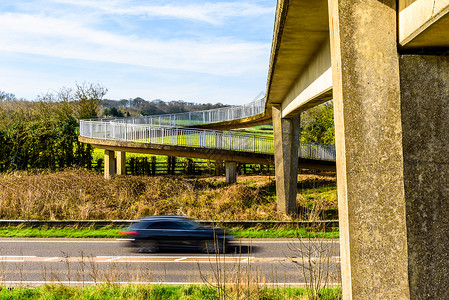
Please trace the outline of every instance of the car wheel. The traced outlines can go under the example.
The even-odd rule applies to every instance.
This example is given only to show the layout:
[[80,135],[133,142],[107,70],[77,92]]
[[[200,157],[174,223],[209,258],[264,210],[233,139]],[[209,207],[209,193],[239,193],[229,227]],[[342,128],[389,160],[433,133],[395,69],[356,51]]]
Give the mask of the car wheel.
[[223,241],[206,240],[201,242],[200,248],[203,253],[209,253],[207,254],[216,253],[222,254],[223,252]]
[[140,242],[138,248],[138,252],[145,253],[153,253],[158,251],[159,249],[159,245],[157,241],[153,240],[147,240],[149,241],[144,241]]

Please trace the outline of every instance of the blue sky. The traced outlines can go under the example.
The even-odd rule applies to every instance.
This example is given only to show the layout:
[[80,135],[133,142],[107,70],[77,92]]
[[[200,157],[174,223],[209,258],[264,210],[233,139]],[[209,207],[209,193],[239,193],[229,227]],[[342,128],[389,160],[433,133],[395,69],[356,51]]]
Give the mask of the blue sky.
[[272,37],[276,0],[199,1],[193,0],[142,1],[126,0],[0,0],[0,90],[32,101],[36,96],[84,82],[100,83],[109,90],[106,99],[117,99],[141,97],[145,99],[180,100],[207,103],[241,104],[251,101],[261,92],[265,92]]

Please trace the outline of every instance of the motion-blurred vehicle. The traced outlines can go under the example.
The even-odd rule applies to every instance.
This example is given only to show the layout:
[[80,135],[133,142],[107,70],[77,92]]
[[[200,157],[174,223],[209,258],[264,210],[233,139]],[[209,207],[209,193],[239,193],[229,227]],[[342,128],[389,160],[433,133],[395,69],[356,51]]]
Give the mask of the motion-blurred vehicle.
[[198,249],[205,253],[223,253],[228,244],[228,242],[235,238],[226,231],[217,227],[210,227],[202,226],[197,222],[189,218],[181,216],[163,215],[159,216],[151,216],[140,219],[129,227],[126,231],[120,233],[127,236],[128,246],[136,247],[138,252],[144,252],[151,253],[156,252],[160,249]]

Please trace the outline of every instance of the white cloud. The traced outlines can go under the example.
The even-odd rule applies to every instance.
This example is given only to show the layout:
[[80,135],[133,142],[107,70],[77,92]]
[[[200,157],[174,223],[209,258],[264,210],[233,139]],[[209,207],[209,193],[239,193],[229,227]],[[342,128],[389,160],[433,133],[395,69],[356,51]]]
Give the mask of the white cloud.
[[61,3],[70,4],[79,6],[88,7],[97,11],[101,11],[110,14],[144,16],[166,18],[173,18],[200,21],[216,25],[222,24],[224,19],[232,17],[253,16],[259,16],[273,13],[273,7],[266,7],[252,3],[243,1],[239,2],[208,2],[193,4],[186,4],[172,3],[160,5],[148,5],[134,4],[130,1],[102,1],[80,0],[54,0],[54,2]]
[[266,54],[269,50],[270,45],[266,43],[240,41],[226,38],[213,38],[206,40],[161,40],[122,35],[90,28],[81,21],[59,18],[12,13],[0,14],[0,50],[14,52],[37,54],[61,58],[79,59],[117,63],[168,69],[175,69],[221,75],[231,75],[265,71],[267,62]]

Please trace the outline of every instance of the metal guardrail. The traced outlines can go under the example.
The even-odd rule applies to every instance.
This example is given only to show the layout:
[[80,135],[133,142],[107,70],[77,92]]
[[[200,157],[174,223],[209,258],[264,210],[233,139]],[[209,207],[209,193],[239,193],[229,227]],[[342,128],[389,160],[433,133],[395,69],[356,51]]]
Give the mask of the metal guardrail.
[[[92,228],[97,228],[110,226],[111,227],[126,227],[137,221],[135,220],[0,220],[0,227],[14,227],[18,226],[27,227],[69,227]],[[335,228],[339,226],[338,220],[301,221],[220,221],[200,220],[199,222],[204,225],[219,226],[229,228],[235,227],[246,228],[253,228],[255,227],[263,229],[285,227],[300,227],[325,226],[329,228]]]
[[[265,108],[265,97],[245,105],[195,112],[154,116],[124,118],[80,120],[80,135],[88,138],[136,142],[191,147],[195,147],[246,152],[268,154],[274,154],[274,145],[273,138],[261,135],[245,133],[234,131],[225,131],[202,129],[197,129],[181,126],[188,126],[227,121],[249,117],[262,113]],[[315,143],[300,143],[298,155],[302,158],[320,160],[335,161],[335,146]]]

